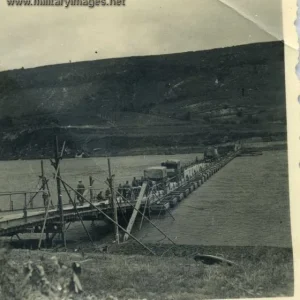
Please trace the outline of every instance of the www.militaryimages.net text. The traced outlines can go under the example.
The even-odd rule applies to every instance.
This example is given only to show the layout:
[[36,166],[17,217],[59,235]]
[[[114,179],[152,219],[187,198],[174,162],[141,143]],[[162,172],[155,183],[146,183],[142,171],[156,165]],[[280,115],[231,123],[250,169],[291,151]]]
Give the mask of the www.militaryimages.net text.
[[117,7],[126,6],[126,0],[7,0],[8,7],[9,6],[61,6],[67,8],[71,6],[87,6],[91,8],[96,7],[106,7],[104,6]]

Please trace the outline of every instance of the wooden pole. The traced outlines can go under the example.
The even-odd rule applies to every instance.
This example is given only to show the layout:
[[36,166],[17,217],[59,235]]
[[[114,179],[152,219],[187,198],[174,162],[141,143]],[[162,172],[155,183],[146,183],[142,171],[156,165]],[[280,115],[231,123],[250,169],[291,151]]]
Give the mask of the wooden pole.
[[12,198],[10,193],[9,197],[10,195],[10,207],[11,211],[15,210],[13,208],[13,203]]
[[41,160],[41,170],[42,182],[42,186],[44,192],[45,189],[44,174],[44,167],[43,160]]
[[146,203],[144,204],[144,208],[141,221],[140,223],[139,230],[141,230],[143,222],[146,212],[146,211],[148,204],[148,198],[147,196]]
[[92,176],[89,176],[89,181],[90,195],[90,201],[93,201],[93,192],[92,188],[93,182]]
[[[147,187],[147,182],[144,182],[142,186],[137,200],[135,206],[133,206],[134,209],[128,224],[126,228],[129,233],[131,232],[133,226],[136,219],[137,213],[141,211],[139,211],[141,204],[141,203]],[[124,237],[124,242],[129,238],[128,234],[125,234]]]
[[[136,212],[142,215],[143,219],[144,218],[152,225],[172,243],[175,245],[175,242],[171,239],[160,229],[148,218],[145,215],[145,211],[144,209],[144,213],[142,213],[138,210],[140,209],[134,208],[136,207],[132,205],[128,200],[118,193]],[[127,227],[127,231],[130,232],[130,229],[129,231]],[[146,203],[145,206],[146,208]],[[147,200],[148,202],[148,199]]]
[[24,194],[24,217],[26,220],[27,216],[27,202],[26,191]]
[[115,226],[114,228],[116,240],[119,245],[119,236],[118,221],[117,207],[116,203],[116,199],[114,191],[113,180],[111,172],[111,169],[110,158],[108,158],[108,164],[109,180],[108,180],[110,188],[111,194],[111,203],[113,210],[114,218],[114,222]]
[[55,140],[54,147],[55,163],[55,167],[57,175],[56,178],[57,189],[58,199],[58,208],[60,215],[61,235],[65,248],[66,248],[65,230],[64,221],[64,216],[62,200],[61,190],[60,173],[59,163],[60,161],[58,145],[58,139],[56,135]]
[[77,209],[75,201],[73,202],[72,198],[64,182],[62,182],[62,184],[69,198],[69,199],[74,207],[75,210],[78,216],[85,231],[89,239],[93,246],[94,246],[94,243],[88,231],[85,226],[82,218]]
[[39,249],[41,248],[41,244],[43,235],[45,228],[48,216],[50,205],[50,194],[49,196],[47,206],[46,208],[45,206],[46,211],[45,212],[44,220],[42,228],[40,235],[38,246],[38,250]]
[[[44,171],[44,167],[43,160],[41,160],[41,172],[42,186],[43,196],[42,196],[45,208],[46,211],[46,205],[45,200],[44,196],[45,198],[45,191],[46,187],[45,180]],[[49,199],[48,200],[49,202]]]
[[[109,220],[118,226],[123,232],[128,233],[128,235],[132,238],[139,244],[149,251],[151,254],[156,255],[155,252],[148,247],[131,234],[132,233],[127,232],[127,230],[117,223],[108,215],[106,213],[84,197],[83,197],[86,202],[90,203],[90,205],[96,209],[99,212],[103,215]],[[78,192],[63,180],[60,178],[61,181],[77,195],[79,195],[81,196]]]
[[[45,196],[44,194],[47,187],[48,192],[46,200],[47,199],[48,202],[46,203],[44,202],[45,209],[45,213],[44,220],[40,236],[38,245],[38,249],[40,249],[43,235],[45,228],[47,220],[50,207],[50,203],[52,204],[51,196],[48,184],[48,180],[46,180],[44,173],[44,167],[43,160],[41,160],[41,173],[42,183],[43,197],[43,201]],[[46,240],[48,244],[50,240],[49,233],[46,233]],[[48,205],[45,205],[46,204]]]

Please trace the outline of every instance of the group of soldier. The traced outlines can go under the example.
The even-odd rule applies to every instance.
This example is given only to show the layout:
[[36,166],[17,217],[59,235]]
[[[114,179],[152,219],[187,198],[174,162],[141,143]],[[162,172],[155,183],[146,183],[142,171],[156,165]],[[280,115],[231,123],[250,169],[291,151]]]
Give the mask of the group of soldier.
[[[142,176],[139,180],[135,177],[134,177],[130,186],[129,181],[126,181],[125,185],[119,184],[119,185],[116,192],[116,196],[127,200],[131,200],[132,196],[136,199],[139,193],[140,189],[142,185],[145,180]],[[77,199],[80,205],[83,205],[84,201],[84,193],[86,189],[81,179],[78,182],[76,191]],[[108,187],[103,195],[103,191],[101,191],[97,194],[96,199],[99,201],[103,201],[111,198],[111,192],[109,188]],[[43,193],[43,197],[45,208],[48,204],[49,198],[49,196],[46,191]],[[152,188],[153,183],[150,181],[145,192],[148,193],[150,188]],[[200,162],[199,161],[198,157],[196,157],[196,163]],[[189,176],[187,174],[186,179],[189,180]]]
[[[124,199],[130,200],[132,195],[134,195],[135,199],[137,197],[139,192],[139,188],[142,184],[145,178],[141,177],[141,179],[136,179],[136,177],[134,177],[131,185],[130,185],[128,180],[124,185],[120,184],[119,185],[117,189],[116,194],[117,197],[121,197]],[[83,205],[84,201],[84,196],[83,196],[86,189],[84,185],[81,180],[79,180],[76,191],[77,197],[77,199],[80,205]],[[103,201],[111,198],[111,192],[109,188],[108,187],[103,195],[103,191],[101,191],[97,194],[96,199],[99,201]]]
[[144,179],[142,176],[141,179],[136,179],[136,177],[134,177],[130,186],[129,181],[126,181],[125,185],[119,184],[117,191],[117,196],[119,196],[123,198],[123,199],[130,200],[133,198],[131,197],[137,198],[140,188],[142,185],[144,181]]

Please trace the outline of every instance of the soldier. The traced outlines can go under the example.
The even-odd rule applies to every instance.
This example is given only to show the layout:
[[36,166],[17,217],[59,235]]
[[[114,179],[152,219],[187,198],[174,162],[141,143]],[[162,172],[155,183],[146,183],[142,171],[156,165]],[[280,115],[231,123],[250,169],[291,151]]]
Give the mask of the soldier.
[[111,189],[107,188],[105,194],[105,198],[108,199],[110,198],[110,190]]
[[138,185],[138,181],[137,183],[136,177],[134,177],[132,183],[132,187],[137,187]]
[[119,184],[117,192],[118,194],[118,196],[122,196],[122,192],[123,188],[122,190],[122,186],[123,185]]
[[130,187],[129,181],[126,181],[125,185],[123,187],[123,196],[127,199],[129,199],[130,194],[131,190],[131,185]]
[[189,182],[189,178],[190,179],[188,174],[187,176],[186,174],[186,181]]
[[104,198],[102,194],[102,192],[101,190],[97,196],[97,200],[101,201],[105,199]]
[[85,189],[85,187],[83,183],[82,184],[82,180],[79,180],[77,187],[77,193],[79,193],[80,195],[77,194],[77,200],[79,201],[80,205],[83,205],[84,201],[83,197],[82,197],[84,193]]
[[49,200],[49,196],[47,192],[45,191],[43,191],[42,197],[44,202],[44,206],[45,208],[48,207]]

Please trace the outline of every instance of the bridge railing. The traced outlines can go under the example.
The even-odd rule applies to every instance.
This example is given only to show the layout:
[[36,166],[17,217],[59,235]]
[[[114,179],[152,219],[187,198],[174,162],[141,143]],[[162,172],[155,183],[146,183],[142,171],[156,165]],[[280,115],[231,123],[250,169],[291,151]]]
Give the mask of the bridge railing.
[[[24,210],[24,208],[29,209],[34,209],[43,207],[42,202],[42,196],[43,192],[41,191],[18,191],[14,192],[0,192],[0,204],[1,210],[2,212],[9,211],[13,211]],[[38,200],[41,199],[41,201]]]
[[[46,194],[41,190],[37,191],[24,191],[4,192],[0,192],[0,212],[24,211],[31,210],[35,210],[44,209],[48,206],[48,201],[50,201],[50,208],[57,208],[57,192],[50,193],[46,192]],[[67,193],[64,189],[61,193],[62,195],[63,205],[69,205],[71,202]],[[70,196],[75,201],[77,198],[74,191],[70,190],[68,192]]]
[[[30,191],[0,192],[0,212],[19,211],[38,209],[45,209],[45,204],[50,200],[50,208],[57,208],[57,193],[55,189],[51,191],[51,195],[45,200],[42,190]],[[125,202],[130,201],[133,203],[136,201],[140,187],[133,187],[127,188],[115,186],[118,202]],[[109,200],[109,197],[105,197],[105,189],[89,188],[88,186],[83,196],[90,201]],[[68,193],[62,188],[62,195],[63,205],[70,205],[75,200],[78,204],[78,195],[72,190],[68,190]],[[194,177],[195,173],[199,173],[203,172],[210,167],[211,163],[206,163],[204,168],[200,172],[200,169],[189,174],[186,173],[190,179]],[[160,184],[154,184],[150,183],[147,192],[147,196],[152,189],[152,191],[164,189],[165,188],[160,188]],[[186,175],[177,183],[180,185],[184,184],[186,180]],[[103,199],[99,199],[98,195],[101,190],[102,192]],[[230,153],[233,156],[241,150]],[[193,169],[194,165],[186,169]],[[171,189],[167,187],[166,192],[167,192]],[[218,159],[221,160],[226,157],[222,157]],[[117,193],[121,191],[121,196]],[[69,196],[71,197],[72,201],[70,201]],[[123,197],[127,198],[124,201]],[[198,163],[202,164],[199,160]],[[172,181],[171,177],[170,181]]]
[[[57,208],[57,192],[53,190],[50,196],[47,191],[47,197],[44,197],[43,190],[37,191],[24,191],[4,192],[0,192],[0,212],[26,211],[33,210],[38,210],[45,209],[50,201],[50,209],[54,209]],[[110,199],[110,195],[105,196],[105,190],[101,189],[93,188],[87,188],[84,193],[84,198],[90,201],[94,202],[105,201]],[[72,205],[75,201],[78,205],[80,197],[71,189],[67,191],[63,190],[61,191],[62,197],[63,206]],[[140,187],[132,187],[129,189],[121,189],[121,195],[125,197],[127,201],[135,201],[139,192]],[[119,196],[117,192],[119,188],[115,187],[118,202],[125,202],[120,195]],[[99,194],[101,190],[103,198],[97,197]],[[71,202],[70,197],[72,200]]]

